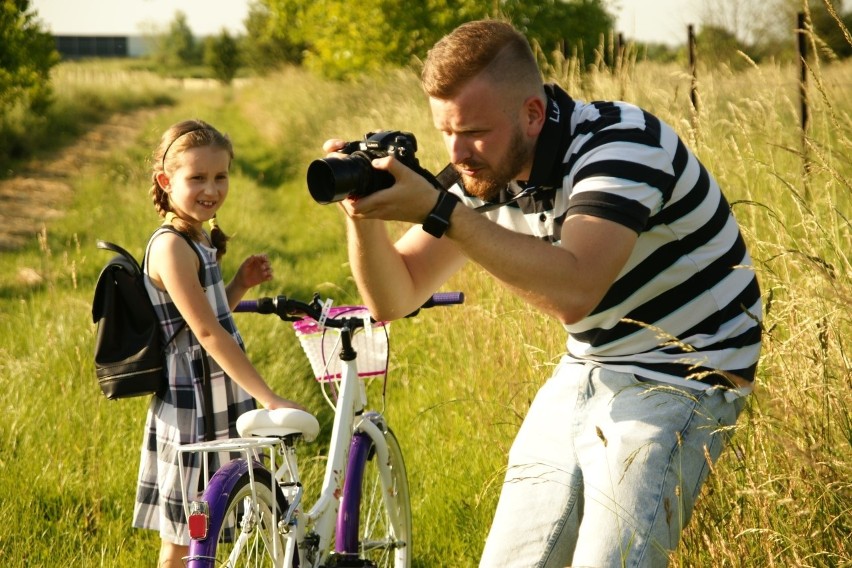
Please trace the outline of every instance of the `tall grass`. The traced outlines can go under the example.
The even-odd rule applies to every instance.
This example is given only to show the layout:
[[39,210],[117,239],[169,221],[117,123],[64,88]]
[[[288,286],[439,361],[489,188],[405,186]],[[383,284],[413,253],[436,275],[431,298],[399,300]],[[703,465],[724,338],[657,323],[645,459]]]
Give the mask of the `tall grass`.
[[[172,91],[176,103],[139,126],[139,137],[103,161],[86,165],[73,180],[74,202],[64,217],[49,224],[26,248],[0,256],[0,385],[4,418],[0,442],[0,563],[11,566],[152,566],[157,536],[129,528],[146,401],[106,402],[96,389],[90,355],[94,334],[89,314],[92,286],[105,257],[93,247],[96,237],[121,242],[139,255],[157,219],[146,197],[148,182],[145,161],[160,132],[172,122],[192,115],[207,119],[232,135],[237,151],[231,195],[220,216],[224,230],[235,235],[223,265],[227,275],[248,252],[264,250],[271,254],[277,275],[256,293],[307,296],[316,291],[340,304],[359,301],[347,264],[342,217],[336,206],[316,206],[307,194],[303,174],[327,137],[359,138],[367,131],[385,128],[410,130],[418,136],[420,164],[436,172],[446,158],[413,73],[396,72],[343,84],[327,82],[291,69],[233,90]],[[849,335],[850,269],[851,102],[852,67],[847,63],[817,69],[812,85],[813,121],[804,146],[798,129],[795,69],[768,64],[738,74],[706,69],[700,72],[701,107],[694,114],[689,103],[690,77],[678,68],[631,62],[615,71],[600,66],[590,72],[564,60],[547,71],[579,99],[624,98],[641,104],[675,126],[719,178],[745,231],[764,294],[766,338],[756,392],[741,419],[731,447],[718,462],[673,561],[673,566],[852,566],[850,505],[852,498]],[[549,375],[565,344],[561,327],[522,304],[471,265],[446,286],[466,292],[467,306],[424,312],[421,317],[392,324],[393,355],[385,410],[404,450],[413,492],[415,566],[475,566],[501,486],[506,451],[537,389]],[[308,366],[286,324],[242,314],[238,320],[252,358],[276,389],[316,410],[327,433],[331,418],[309,376]],[[300,448],[308,462],[321,466],[322,445]],[[17,277],[30,269],[43,275],[39,283]]]

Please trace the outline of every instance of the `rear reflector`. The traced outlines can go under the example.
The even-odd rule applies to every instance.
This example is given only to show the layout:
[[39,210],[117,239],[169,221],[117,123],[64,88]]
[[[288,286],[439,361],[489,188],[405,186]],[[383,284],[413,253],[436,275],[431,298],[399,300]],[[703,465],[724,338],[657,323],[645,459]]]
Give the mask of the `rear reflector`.
[[191,539],[196,540],[203,540],[207,538],[208,529],[209,509],[207,501],[195,501],[190,503],[189,508],[188,526]]

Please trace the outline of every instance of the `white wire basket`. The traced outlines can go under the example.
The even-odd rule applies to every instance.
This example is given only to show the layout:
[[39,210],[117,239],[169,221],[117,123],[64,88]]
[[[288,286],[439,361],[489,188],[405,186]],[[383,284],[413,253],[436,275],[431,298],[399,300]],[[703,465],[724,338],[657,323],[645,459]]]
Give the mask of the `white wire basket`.
[[[311,365],[315,378],[319,381],[324,382],[340,380],[342,363],[339,357],[341,347],[339,331],[333,328],[322,327],[314,320],[307,317],[293,323],[294,330]],[[357,331],[352,338],[353,347],[357,353],[358,375],[365,378],[386,375],[388,363],[388,342],[390,327],[390,322],[375,322]],[[339,306],[328,309],[328,318],[343,317],[369,318],[370,314],[365,306]]]

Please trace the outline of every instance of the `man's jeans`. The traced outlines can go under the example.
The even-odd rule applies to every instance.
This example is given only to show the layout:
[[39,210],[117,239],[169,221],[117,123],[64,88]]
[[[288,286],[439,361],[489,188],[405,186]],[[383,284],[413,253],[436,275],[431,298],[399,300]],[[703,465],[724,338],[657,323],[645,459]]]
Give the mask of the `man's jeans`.
[[711,465],[718,457],[745,402],[742,398],[727,402],[722,389],[697,390],[637,379],[634,375],[607,371],[590,364],[564,363],[538,393],[511,448],[507,474],[480,567],[666,567],[668,552],[675,548]]

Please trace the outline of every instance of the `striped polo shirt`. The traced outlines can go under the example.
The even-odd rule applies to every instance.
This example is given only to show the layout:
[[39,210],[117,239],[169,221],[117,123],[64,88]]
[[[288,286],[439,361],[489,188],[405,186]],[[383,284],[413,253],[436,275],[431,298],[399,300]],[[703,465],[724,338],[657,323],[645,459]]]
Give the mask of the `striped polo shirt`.
[[[665,382],[703,388],[718,384],[728,385],[719,370],[753,381],[760,349],[762,311],[758,284],[747,249],[729,205],[715,180],[670,127],[640,108],[623,102],[584,102],[572,100],[559,86],[547,85],[548,100],[547,117],[536,148],[529,182],[512,182],[491,205],[464,192],[457,175],[452,189],[469,207],[493,207],[482,214],[504,227],[560,245],[562,224],[568,215],[581,214],[607,219],[634,230],[639,236],[632,255],[598,306],[584,320],[568,326],[567,359],[595,362],[609,369]],[[502,207],[496,204],[516,199]]]

